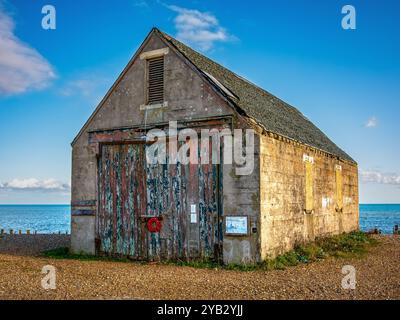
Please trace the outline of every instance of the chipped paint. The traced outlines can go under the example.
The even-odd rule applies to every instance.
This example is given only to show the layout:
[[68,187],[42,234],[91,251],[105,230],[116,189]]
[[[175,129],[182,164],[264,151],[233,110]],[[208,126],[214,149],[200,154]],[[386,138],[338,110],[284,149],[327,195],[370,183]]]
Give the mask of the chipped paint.
[[322,197],[322,208],[326,209],[327,208],[332,204],[332,199],[328,197]]
[[344,199],[344,203],[345,205],[349,205],[353,203],[353,198],[351,197],[345,197]]
[[[97,237],[99,241],[99,253],[110,255],[118,255],[129,256],[137,259],[158,260],[165,258],[171,259],[203,257],[211,258],[215,256],[215,251],[222,239],[219,220],[219,198],[220,182],[218,165],[182,165],[179,161],[176,165],[168,164],[147,164],[145,158],[145,144],[104,144],[101,148],[98,167],[99,195],[99,213],[97,217]],[[160,232],[148,232],[147,221],[153,217],[158,217],[162,225]],[[198,223],[190,224],[190,204],[197,204],[199,217]],[[197,250],[189,250],[189,239],[192,244],[196,243]],[[192,234],[189,228],[192,224],[198,229]],[[193,242],[193,234],[197,235],[197,239]]]

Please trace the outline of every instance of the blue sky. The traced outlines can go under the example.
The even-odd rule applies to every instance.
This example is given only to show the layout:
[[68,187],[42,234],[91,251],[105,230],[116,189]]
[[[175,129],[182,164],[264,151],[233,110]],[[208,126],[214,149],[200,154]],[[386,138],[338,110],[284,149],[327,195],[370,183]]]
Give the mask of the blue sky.
[[[400,203],[400,151],[399,147],[400,91],[400,47],[398,30],[400,30],[400,1],[347,1],[279,0],[273,1],[204,1],[85,0],[77,1],[57,0],[0,0],[0,203],[68,203],[71,165],[71,141],[153,26],[179,38],[234,71],[298,108],[359,163],[360,173],[360,201],[364,203]],[[44,30],[41,25],[42,7],[51,3],[56,9],[56,30]],[[356,30],[344,30],[341,26],[342,6],[352,4],[356,10]]]

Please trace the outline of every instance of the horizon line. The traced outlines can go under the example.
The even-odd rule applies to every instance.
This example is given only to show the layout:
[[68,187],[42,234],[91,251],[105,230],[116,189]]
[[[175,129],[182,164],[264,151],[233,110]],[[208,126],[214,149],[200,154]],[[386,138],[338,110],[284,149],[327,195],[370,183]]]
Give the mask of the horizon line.
[[[47,205],[48,206],[52,205],[69,206],[72,204],[68,203],[28,203],[0,203],[0,206],[5,206],[9,205],[9,206],[13,205],[30,206],[38,206],[42,205],[43,206]],[[359,203],[359,205],[400,205],[400,203],[388,202],[390,203],[380,203],[376,202],[378,203]]]

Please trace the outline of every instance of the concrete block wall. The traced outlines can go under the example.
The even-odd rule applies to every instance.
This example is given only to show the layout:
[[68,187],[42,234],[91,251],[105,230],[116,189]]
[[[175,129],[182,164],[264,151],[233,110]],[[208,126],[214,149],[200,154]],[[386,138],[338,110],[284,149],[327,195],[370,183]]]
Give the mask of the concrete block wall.
[[235,165],[223,165],[223,217],[237,215],[241,216],[246,215],[248,219],[249,232],[248,236],[232,236],[224,234],[223,245],[223,253],[224,263],[252,263],[261,261],[260,250],[260,195],[259,190],[260,182],[259,178],[260,166],[258,153],[259,147],[259,136],[255,135],[254,147],[255,151],[254,160],[254,171],[249,175],[236,175]]
[[73,248],[73,252],[79,254],[83,253],[95,255],[95,216],[72,216],[71,221],[71,248]]
[[[271,258],[290,250],[298,243],[312,241],[317,237],[342,233],[358,229],[358,188],[357,165],[349,162],[343,162],[322,152],[312,149],[298,143],[290,142],[272,135],[260,135],[260,202],[261,214],[260,219],[261,223],[260,248],[262,259]],[[305,164],[303,160],[303,154],[313,157],[314,161],[313,168],[313,185],[314,211],[310,214],[305,214]],[[342,165],[343,185],[343,212],[336,211],[336,184],[335,165]]]

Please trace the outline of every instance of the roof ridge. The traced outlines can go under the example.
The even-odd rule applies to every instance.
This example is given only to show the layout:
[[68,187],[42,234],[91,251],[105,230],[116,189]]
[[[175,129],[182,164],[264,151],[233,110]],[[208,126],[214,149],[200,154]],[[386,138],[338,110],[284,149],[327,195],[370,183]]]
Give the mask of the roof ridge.
[[[254,120],[262,127],[269,132],[294,140],[337,157],[341,159],[356,163],[349,155],[342,150],[333,142],[316,126],[297,109],[279,98],[218,63],[198,52],[155,27],[153,27],[133,56],[120,74],[117,79],[97,106],[72,143],[73,146],[100,109],[129,69],[136,59],[139,53],[147,43],[152,35],[155,34],[166,42],[165,43],[178,52],[200,72],[208,79],[207,72],[214,77],[228,90],[238,98],[236,100],[227,96],[227,101],[237,108],[236,110],[243,113]],[[215,85],[213,81],[209,79],[210,85]],[[220,90],[219,86],[215,86]]]
[[164,32],[156,29],[160,36],[177,50],[201,72],[206,72],[210,74],[236,96],[240,99],[232,102],[246,114],[251,117],[263,126],[266,130],[289,138],[295,140],[343,159],[355,162],[350,156],[341,149],[323,132],[297,108],[289,104],[271,93],[204,55]]
[[[273,98],[278,100],[282,103],[291,108],[295,111],[299,113],[304,116],[297,108],[284,101],[275,95],[258,85],[226,67],[220,63],[208,57],[175,38],[161,30],[157,28],[153,28],[158,32],[164,37],[165,37],[168,42],[171,43],[170,39],[171,40],[178,42],[182,45],[186,47],[187,49],[191,50],[198,55],[214,64],[232,74],[240,80],[245,82],[261,91],[262,93],[272,97]],[[179,49],[178,47],[177,49],[182,53]],[[191,59],[187,57],[189,60]]]

